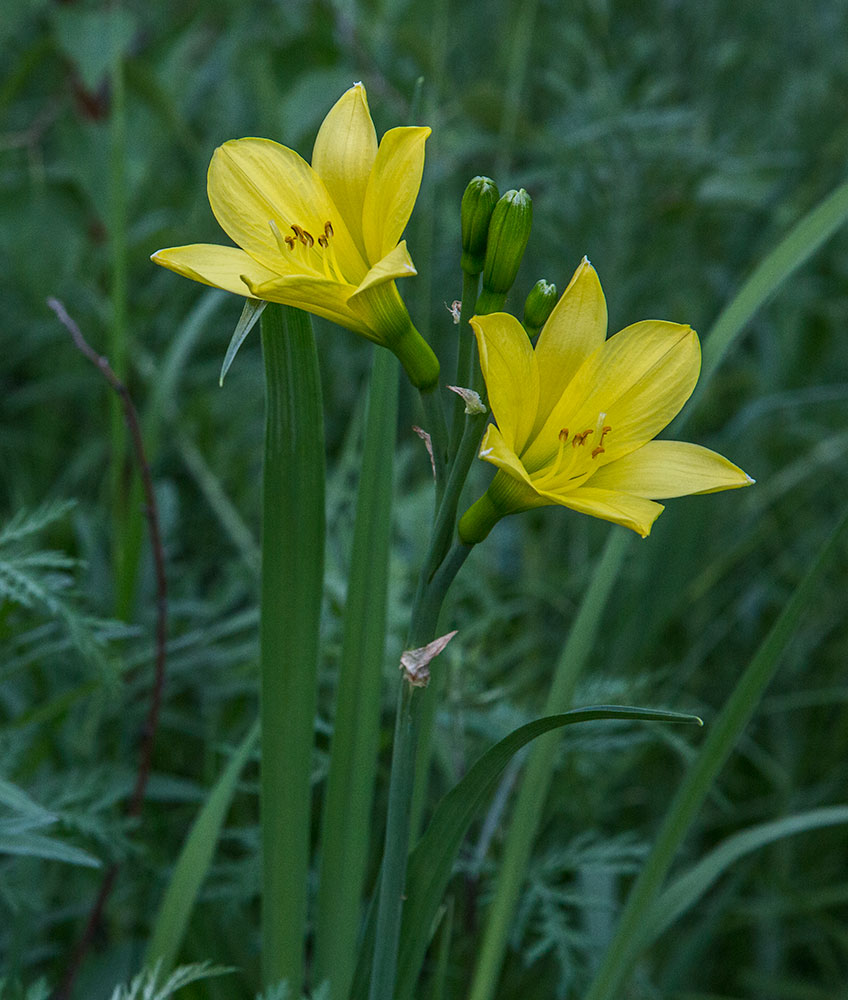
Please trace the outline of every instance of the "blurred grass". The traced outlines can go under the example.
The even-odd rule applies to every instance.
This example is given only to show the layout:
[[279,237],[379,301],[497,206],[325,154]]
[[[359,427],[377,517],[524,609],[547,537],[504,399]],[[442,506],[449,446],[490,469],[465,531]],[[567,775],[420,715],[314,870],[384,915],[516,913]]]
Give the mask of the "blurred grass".
[[[846,4],[621,2],[416,4],[400,0],[105,5],[9,0],[0,24],[0,519],[68,497],[78,505],[41,530],[40,547],[81,560],[44,581],[62,607],[0,603],[0,756],[2,775],[59,818],[50,835],[102,859],[128,858],[103,934],[80,983],[80,995],[99,997],[135,972],[180,843],[227,756],[249,730],[256,713],[256,576],[262,421],[262,373],[258,337],[249,337],[220,391],[216,375],[242,305],[151,266],[147,255],[165,245],[222,239],[204,196],[210,151],[226,138],[264,134],[309,154],[315,130],[332,102],[354,80],[364,80],[379,133],[406,118],[416,78],[425,76],[424,116],[434,131],[409,245],[421,276],[401,288],[443,358],[456,335],[445,305],[460,295],[457,206],[466,181],[479,172],[533,194],[536,225],[511,304],[516,308],[539,276],[564,286],[583,252],[596,264],[608,298],[612,330],[649,316],[690,323],[704,332],[789,227],[846,178]],[[689,418],[687,436],[729,455],[759,481],[752,491],[671,501],[652,534],[628,559],[575,701],[649,703],[714,717],[838,517],[848,485],[844,436],[848,398],[848,233],[840,229],[755,317]],[[581,996],[640,856],[693,754],[687,734],[586,730],[559,756],[498,996]],[[542,709],[555,661],[610,528],[563,510],[543,510],[501,523],[457,583],[455,616],[462,644],[444,654],[450,670],[439,715],[434,793],[442,792],[486,746]],[[787,839],[741,861],[647,955],[633,995],[683,997],[695,982],[701,994],[765,997],[843,996],[846,977],[844,831],[834,827]],[[109,229],[109,139],[112,117],[106,30],[124,54],[128,381],[144,420],[162,509],[172,596],[169,682],[150,801],[140,828],[127,828],[118,805],[132,783],[136,734],[144,713],[154,588],[145,553],[129,623],[114,623],[115,583],[110,564],[108,393],[43,304],[48,294],[61,298],[95,347],[106,351],[115,320],[111,295],[115,248]],[[848,734],[844,558],[802,624],[765,702],[689,837],[687,865],[742,828],[844,801]],[[361,398],[371,347],[318,321],[328,440],[328,574],[314,788],[319,803],[329,743],[358,471]],[[237,965],[237,975],[187,987],[185,997],[251,997],[258,981],[256,775],[246,772],[182,959]],[[96,873],[20,857],[0,863],[0,976],[55,982],[98,886]],[[398,431],[394,552],[390,572],[390,657],[399,649],[429,501],[427,462],[410,432],[413,398],[405,394]],[[505,784],[453,884],[452,942],[443,995],[462,999],[509,813],[510,786]]]

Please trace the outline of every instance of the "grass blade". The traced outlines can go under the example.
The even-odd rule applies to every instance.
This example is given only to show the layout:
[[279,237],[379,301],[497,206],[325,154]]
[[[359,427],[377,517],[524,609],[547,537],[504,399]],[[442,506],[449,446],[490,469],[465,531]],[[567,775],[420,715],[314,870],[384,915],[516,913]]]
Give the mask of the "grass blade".
[[369,395],[348,587],[335,721],[322,824],[322,854],[316,918],[314,979],[318,983],[329,981],[329,1000],[342,1000],[347,997],[354,972],[371,823],[371,812],[379,746],[380,688],[385,642],[393,468],[398,394],[398,362],[390,352],[378,349],[375,353]]
[[209,795],[190,830],[176,863],[154,924],[144,964],[152,969],[158,963],[163,974],[169,972],[175,965],[196,900],[212,861],[216,845],[240,775],[258,740],[260,725],[256,722],[228,763]]
[[453,870],[454,862],[469,825],[492,792],[503,770],[515,754],[530,741],[561,727],[595,720],[626,720],[700,724],[700,720],[691,715],[650,709],[615,706],[594,706],[538,719],[515,730],[482,755],[453,789],[441,800],[425,833],[412,853],[409,863],[398,967],[396,996],[404,1000],[412,997],[434,919]]
[[774,676],[784,651],[799,625],[804,613],[815,594],[824,570],[844,539],[848,522],[847,513],[839,522],[746,669],[717,719],[710,725],[708,735],[697,757],[687,773],[667,813],[653,848],[630,894],[616,932],[586,1000],[612,1000],[620,995],[620,986],[640,954],[644,922],[647,914],[651,912],[676,852],[721,769],[755,710],[763,691]]
[[[756,313],[775,292],[848,218],[848,181],[846,181],[797,222],[771,253],[763,259],[713,324],[705,341],[701,376],[696,394],[702,393],[712,378],[715,371],[741,332]],[[694,408],[690,402],[687,413]]]
[[657,938],[683,913],[697,902],[727,869],[741,858],[781,839],[824,827],[848,823],[848,804],[819,808],[754,826],[728,837],[688,870],[678,877],[664,890],[655,903],[647,920],[642,946],[647,947]]
[[[552,778],[558,745],[557,737],[553,734],[540,738],[530,753],[511,821],[492,903],[489,909],[469,995],[472,1000],[489,1000],[494,995],[507,943],[510,926],[525,878],[527,866]],[[566,711],[571,704],[577,682],[597,637],[605,607],[631,542],[631,535],[624,529],[614,529],[610,533],[603,553],[586,592],[558,662],[543,714],[550,715]]]

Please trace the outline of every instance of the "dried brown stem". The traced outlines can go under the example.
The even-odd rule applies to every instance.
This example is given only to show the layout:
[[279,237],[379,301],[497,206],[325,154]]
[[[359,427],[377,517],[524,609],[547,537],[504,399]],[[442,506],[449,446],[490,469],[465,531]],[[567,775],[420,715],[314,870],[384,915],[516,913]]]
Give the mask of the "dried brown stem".
[[[120,398],[139,470],[145,499],[145,510],[155,568],[157,603],[155,639],[155,668],[149,709],[141,736],[138,770],[135,785],[127,807],[127,815],[134,818],[140,814],[151,770],[153,748],[161,707],[165,675],[167,623],[167,585],[164,554],[159,523],[158,511],[149,464],[145,453],[138,414],[127,388],[115,374],[106,358],[94,351],[60,301],[51,297],[46,302],[70,334],[75,346],[102,374]],[[78,970],[97,932],[107,902],[115,883],[119,867],[116,863],[107,870],[83,933],[72,955],[60,984],[54,994],[54,1000],[66,1000],[70,995]]]

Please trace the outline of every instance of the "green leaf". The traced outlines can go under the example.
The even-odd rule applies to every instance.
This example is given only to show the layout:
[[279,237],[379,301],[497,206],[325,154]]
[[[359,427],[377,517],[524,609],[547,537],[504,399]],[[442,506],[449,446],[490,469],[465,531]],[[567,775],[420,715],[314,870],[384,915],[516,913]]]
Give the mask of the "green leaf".
[[[554,736],[538,741],[529,753],[508,827],[493,897],[487,909],[486,924],[477,952],[469,1000],[491,1000],[494,994],[507,945],[510,927],[525,879],[529,860],[555,770],[558,740]],[[580,676],[594,646],[604,613],[626,555],[632,547],[632,532],[617,527],[610,532],[604,550],[582,599],[556,667],[544,710],[547,716],[569,709]]]
[[650,854],[630,892],[613,939],[585,1000],[613,1000],[621,995],[621,985],[640,955],[646,913],[652,911],[676,853],[722,768],[752,716],[765,689],[776,673],[786,647],[797,631],[820,584],[823,572],[840,548],[848,531],[848,513],[836,526],[742,675],[718,717],[710,725],[708,734],[671,803]]
[[385,652],[389,554],[392,525],[392,485],[399,375],[398,361],[387,349],[375,351],[369,391],[346,603],[335,720],[322,821],[320,876],[315,919],[314,981],[329,981],[329,1000],[345,1000],[356,967],[356,949],[361,920],[361,905],[367,868],[380,732],[380,689]]
[[[719,365],[741,332],[760,308],[777,290],[848,218],[848,181],[846,181],[797,222],[771,253],[760,262],[733,298],[719,315],[705,339],[701,375],[695,397],[700,396],[710,381]],[[695,409],[691,401],[686,412],[691,413]]]
[[483,754],[460,781],[440,802],[426,831],[412,853],[409,863],[399,957],[396,996],[404,999],[412,997],[434,919],[453,870],[454,862],[469,825],[493,791],[501,773],[514,755],[525,745],[542,734],[567,725],[600,720],[629,720],[655,722],[702,724],[696,716],[651,709],[615,706],[592,706],[538,719],[517,729]]
[[259,735],[259,724],[257,721],[230,760],[208,797],[189,833],[178,858],[153,928],[145,963],[149,967],[158,967],[164,973],[173,968],[187,928],[188,922],[202,884],[208,872],[226,815],[234,793],[239,776],[255,746]]
[[56,816],[29,797],[22,789],[0,777],[0,805],[4,806],[16,813],[21,821],[26,822],[28,828],[48,825],[56,821]]
[[0,855],[14,855],[35,857],[88,867],[99,867],[101,863],[97,858],[83,850],[63,843],[53,838],[37,834],[17,833],[9,836],[0,835]]
[[848,804],[815,809],[751,827],[727,838],[687,871],[675,879],[659,897],[646,918],[642,947],[647,947],[667,929],[679,916],[696,903],[728,868],[744,856],[781,839],[824,827],[848,823]]
[[313,748],[324,572],[325,528],[325,451],[322,397],[316,345],[308,313],[274,304],[262,314],[261,337],[265,367],[266,407],[261,546],[260,691],[261,740],[260,815],[262,838],[262,948],[263,984],[267,986],[286,979],[298,995],[303,979],[303,945],[307,919],[307,889],[310,867]]
[[246,298],[243,310],[226,351],[219,379],[219,385],[223,386],[224,379],[240,347],[266,307],[267,302]]
[[182,966],[172,972],[163,983],[162,979],[168,973],[160,964],[152,968],[145,968],[126,985],[119,985],[114,988],[110,1000],[167,1000],[183,987],[195,982],[231,973],[236,970],[230,967],[216,966],[206,962]]

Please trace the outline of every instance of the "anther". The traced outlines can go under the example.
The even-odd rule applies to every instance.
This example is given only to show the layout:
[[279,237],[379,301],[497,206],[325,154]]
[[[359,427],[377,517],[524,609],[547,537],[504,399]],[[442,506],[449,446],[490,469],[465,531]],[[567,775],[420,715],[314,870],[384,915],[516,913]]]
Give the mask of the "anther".
[[575,434],[572,440],[572,446],[575,447],[584,445],[588,436],[594,432],[591,428]]
[[284,242],[289,245],[289,249],[293,249],[293,240],[290,236],[284,238],[277,225],[273,219],[268,221],[269,227],[273,235],[279,249],[282,253]]
[[328,241],[334,234],[333,226],[329,220],[325,222],[324,229],[324,235]]
[[599,445],[593,449],[591,455],[594,460],[597,456],[602,453],[606,451],[601,445]]
[[561,429],[558,436],[560,441],[564,443],[567,441],[569,431],[567,427]]
[[326,236],[322,235],[323,236],[319,236],[317,241],[320,246],[325,249],[329,246],[329,241]]
[[312,235],[308,231],[302,230],[301,240],[309,249],[313,246],[315,241]]

